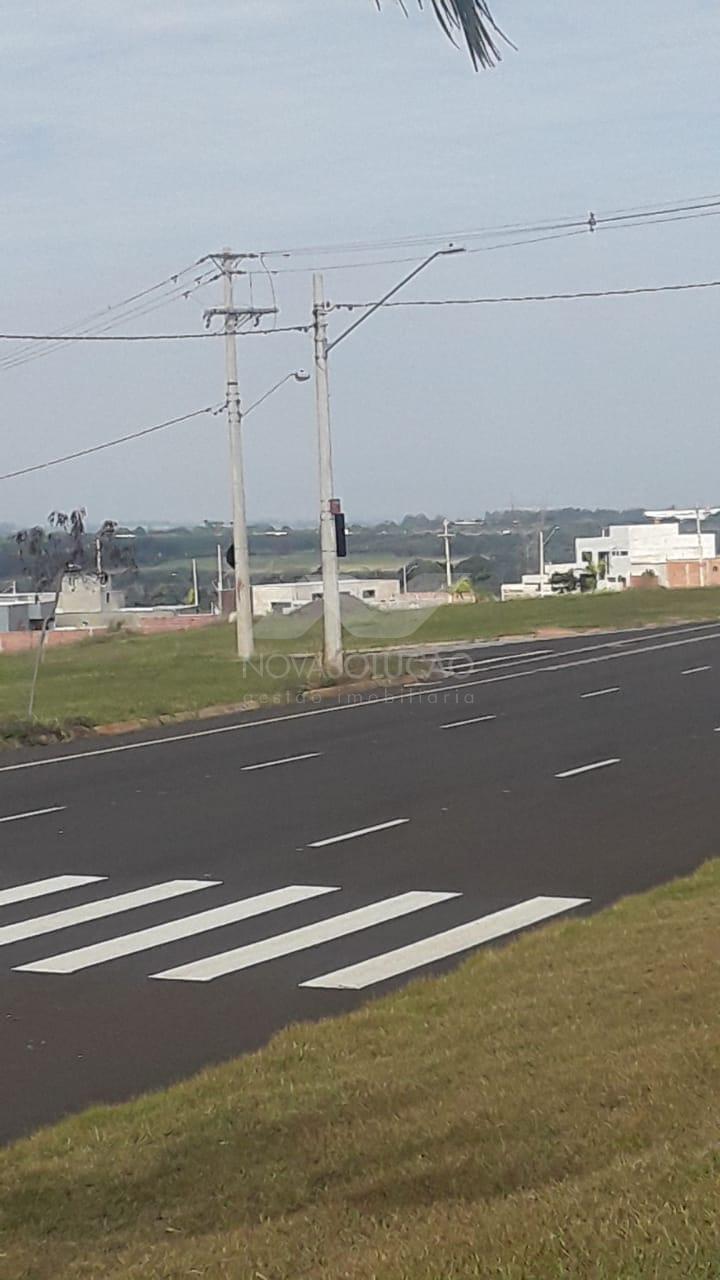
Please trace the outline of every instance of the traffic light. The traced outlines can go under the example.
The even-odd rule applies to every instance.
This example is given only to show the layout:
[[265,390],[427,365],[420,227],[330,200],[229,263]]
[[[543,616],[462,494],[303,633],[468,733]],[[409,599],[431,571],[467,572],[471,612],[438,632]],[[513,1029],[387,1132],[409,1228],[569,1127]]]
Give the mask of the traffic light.
[[336,553],[339,558],[343,558],[347,556],[347,540],[345,518],[339,499],[331,499],[330,504],[330,510],[333,516],[335,525]]
[[226,552],[226,561],[230,568],[234,570],[235,568],[235,552],[234,543],[231,543]]
[[345,517],[343,513],[336,513],[334,517],[335,523],[336,545],[336,550],[338,558],[343,558],[347,556],[347,541],[345,521]]

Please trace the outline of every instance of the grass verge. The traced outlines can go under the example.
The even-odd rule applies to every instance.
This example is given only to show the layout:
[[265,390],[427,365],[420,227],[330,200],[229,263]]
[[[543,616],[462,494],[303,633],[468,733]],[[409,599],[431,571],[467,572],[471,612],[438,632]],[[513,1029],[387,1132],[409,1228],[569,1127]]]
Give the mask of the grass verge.
[[696,1280],[714,1280],[720,1274],[719,1131],[720,862],[688,879],[622,904],[596,918],[566,922],[523,937],[506,949],[481,952],[445,978],[419,981],[338,1021],[289,1029],[256,1054],[124,1107],[89,1111],[0,1154],[1,1274],[17,1280],[176,1280],[193,1275],[219,1280]]
[[[298,692],[319,683],[319,664],[313,661],[321,646],[321,629],[317,623],[302,635],[279,636],[258,645],[258,665],[248,669],[234,656],[234,629],[226,624],[156,636],[141,636],[126,632],[105,635],[66,647],[48,648],[40,672],[36,704],[37,716],[45,723],[95,725],[193,714],[204,708],[237,704],[246,698],[281,704],[293,701]],[[630,591],[620,594],[440,607],[417,626],[419,614],[385,614],[369,609],[356,615],[344,638],[348,650],[407,644],[422,644],[527,635],[545,628],[573,629],[630,627],[679,621],[720,619],[720,588],[682,591]],[[25,717],[34,657],[30,654],[0,656],[0,726]],[[292,662],[289,657],[300,649],[311,655],[307,661]],[[388,673],[401,674],[397,663]]]
[[491,600],[472,605],[451,605],[437,608],[409,638],[414,642],[436,642],[456,640],[489,639],[515,635],[527,635],[544,629],[629,628],[673,622],[720,619],[720,587],[683,590],[630,590],[619,593],[602,593],[500,602]]

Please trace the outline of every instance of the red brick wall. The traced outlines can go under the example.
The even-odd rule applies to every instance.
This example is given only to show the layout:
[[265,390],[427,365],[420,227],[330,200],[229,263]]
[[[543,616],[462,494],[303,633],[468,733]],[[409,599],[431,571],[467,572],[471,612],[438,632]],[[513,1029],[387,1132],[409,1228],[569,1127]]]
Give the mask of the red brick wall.
[[[129,629],[142,634],[157,634],[165,632],[172,632],[212,625],[218,621],[214,616],[200,614],[177,616],[128,618],[125,624]],[[12,653],[23,652],[33,649],[39,642],[40,632],[22,632],[0,633],[0,653]],[[79,642],[94,634],[102,634],[108,628],[85,628],[76,630],[52,630],[47,633],[46,644],[52,647],[66,645]]]
[[[698,561],[671,561],[667,563],[667,583],[670,588],[698,587],[700,583],[700,565]],[[704,568],[705,585],[710,586],[716,585],[720,587],[720,556],[703,561]]]

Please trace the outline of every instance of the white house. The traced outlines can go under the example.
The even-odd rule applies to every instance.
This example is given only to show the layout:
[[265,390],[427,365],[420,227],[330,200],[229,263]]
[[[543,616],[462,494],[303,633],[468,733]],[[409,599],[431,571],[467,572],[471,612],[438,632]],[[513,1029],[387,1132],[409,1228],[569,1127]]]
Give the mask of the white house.
[[578,564],[591,563],[599,568],[601,581],[626,586],[647,572],[653,572],[662,585],[675,585],[674,576],[668,569],[668,565],[680,561],[713,561],[716,555],[716,535],[712,533],[681,533],[679,521],[645,524],[612,526],[599,537],[580,537],[575,540],[576,560]]
[[[287,614],[323,598],[323,580],[315,580],[273,584],[263,583],[252,586],[254,616],[264,616],[272,613]],[[340,578],[340,595],[350,596],[367,604],[390,607],[400,595],[400,584],[398,579],[362,579]]]

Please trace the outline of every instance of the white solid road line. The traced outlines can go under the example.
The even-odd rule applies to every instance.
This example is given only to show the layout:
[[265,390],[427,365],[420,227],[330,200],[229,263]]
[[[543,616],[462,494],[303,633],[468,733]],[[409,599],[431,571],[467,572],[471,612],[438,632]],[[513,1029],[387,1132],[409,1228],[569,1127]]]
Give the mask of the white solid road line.
[[[513,655],[515,665],[542,659],[550,656],[569,657],[632,645],[636,645],[646,638],[659,639],[670,636],[678,637],[677,643],[681,643],[680,637],[685,637],[697,631],[703,631],[718,624],[709,622],[687,628],[664,631],[656,631],[651,628],[640,628],[633,637],[617,641],[605,641],[591,645],[586,645],[564,650],[549,650],[531,651],[525,658],[521,655]],[[433,692],[442,688],[446,680],[453,677],[448,673],[444,681],[430,682],[421,681],[404,687],[408,689],[424,688],[426,692]],[[505,665],[510,665],[507,659],[492,659]],[[617,654],[607,654],[608,659],[629,655]],[[542,672],[520,672],[519,676],[538,674]],[[549,666],[543,670],[553,671],[564,667]],[[690,638],[704,640],[704,636]],[[718,638],[715,633],[710,638]],[[594,661],[603,661],[603,657]]]
[[323,752],[314,752],[255,764],[242,767],[240,772],[256,771],[291,763],[322,757]]
[[66,806],[54,806],[54,807],[32,811],[14,815],[0,817],[0,823],[5,823],[17,821],[39,816],[65,811]]
[[375,825],[309,843],[309,848],[318,848],[346,841],[409,823],[410,818],[401,818]]
[[446,958],[588,903],[588,898],[537,897],[460,926],[375,957],[363,962],[330,972],[300,984],[302,987],[359,990]]
[[45,915],[0,928],[0,946],[6,945],[87,922],[107,917],[129,910],[216,886],[222,882],[187,880],[173,880]]
[[494,720],[498,717],[494,715],[486,715],[484,716],[476,717],[446,724],[440,726],[441,730],[445,730]]
[[[435,689],[413,687],[409,692],[389,696],[383,691],[379,697],[370,696],[364,701],[344,703],[276,716],[250,719],[223,726],[101,748],[30,760],[0,767],[0,773],[37,768],[149,748],[169,746],[178,743],[270,726],[308,718],[355,711],[414,700],[436,693]],[[625,660],[648,653],[720,639],[720,630],[711,633],[643,647],[625,652],[613,652],[528,670],[514,671],[444,686],[442,692],[451,693],[485,685],[540,676],[577,667],[621,659]],[[568,656],[586,650],[568,650],[558,656]]]
[[681,673],[683,676],[702,672],[708,671],[712,669],[710,665],[700,666],[684,670]]
[[286,933],[194,962],[151,975],[155,978],[171,980],[205,982],[325,943],[401,917],[461,895],[454,893],[408,892]]
[[241,901],[228,904],[173,921],[17,967],[17,971],[68,974],[123,957],[164,945],[326,894],[339,891],[337,887],[303,886],[295,885],[264,893]]
[[63,891],[68,889],[80,887],[90,884],[102,882],[107,877],[64,875],[60,875],[16,886],[0,891],[0,907]]
[[566,778],[617,764],[621,762],[619,758],[611,758],[602,761],[596,762],[568,770],[555,774],[556,778]]
[[580,695],[582,699],[586,699],[598,697],[618,692],[620,691],[620,687],[611,687],[604,689],[585,693]]

